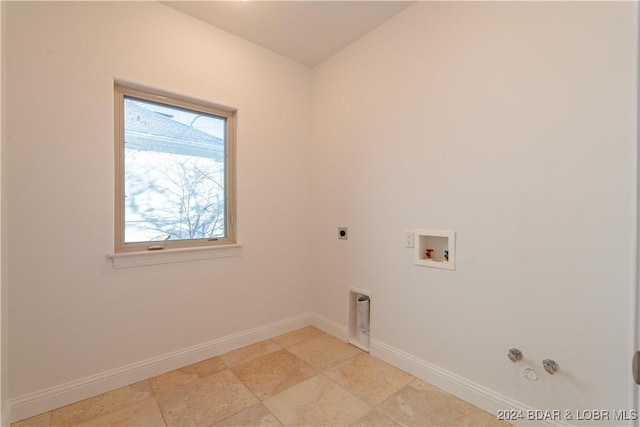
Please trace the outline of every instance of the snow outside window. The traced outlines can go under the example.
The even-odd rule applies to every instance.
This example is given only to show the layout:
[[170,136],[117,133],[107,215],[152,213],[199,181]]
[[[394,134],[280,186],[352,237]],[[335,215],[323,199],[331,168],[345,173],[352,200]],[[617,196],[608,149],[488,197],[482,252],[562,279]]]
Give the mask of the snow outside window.
[[234,178],[235,112],[182,98],[115,84],[116,112],[116,252],[156,250],[185,247],[235,244]]

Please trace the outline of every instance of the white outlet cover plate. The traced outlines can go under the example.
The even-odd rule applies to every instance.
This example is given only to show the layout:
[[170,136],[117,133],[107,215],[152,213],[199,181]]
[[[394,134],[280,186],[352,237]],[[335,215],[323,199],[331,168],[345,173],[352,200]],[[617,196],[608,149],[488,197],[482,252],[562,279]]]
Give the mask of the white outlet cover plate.
[[406,232],[405,233],[405,247],[408,248],[414,248],[414,232],[412,231],[408,231]]
[[348,240],[348,228],[346,227],[339,227],[338,230],[338,239],[343,240]]

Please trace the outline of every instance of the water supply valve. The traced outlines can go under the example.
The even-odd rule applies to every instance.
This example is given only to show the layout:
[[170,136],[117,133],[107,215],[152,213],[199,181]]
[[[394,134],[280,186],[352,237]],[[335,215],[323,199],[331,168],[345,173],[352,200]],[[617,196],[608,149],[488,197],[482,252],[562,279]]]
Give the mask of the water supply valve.
[[549,359],[545,359],[544,361],[543,359],[543,366],[546,371],[550,374],[552,375],[556,373],[559,369],[559,365],[553,360]]
[[511,362],[515,362],[514,363],[522,359],[522,353],[519,349],[515,348],[511,348],[508,353],[508,357]]

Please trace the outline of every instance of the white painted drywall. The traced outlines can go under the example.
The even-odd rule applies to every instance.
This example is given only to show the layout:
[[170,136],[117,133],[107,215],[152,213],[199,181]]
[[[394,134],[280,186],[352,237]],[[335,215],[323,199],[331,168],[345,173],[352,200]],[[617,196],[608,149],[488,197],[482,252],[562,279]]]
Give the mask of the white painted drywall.
[[[8,193],[7,197],[10,300],[9,326],[10,395],[12,399],[304,313],[310,311],[309,290],[310,143],[310,69],[155,2],[11,2],[6,5],[6,77],[7,167]],[[238,232],[243,248],[240,257],[114,270],[106,254],[113,252],[114,157],[113,78],[145,85],[238,109]]]
[[[155,3],[7,3],[3,11],[3,41],[7,46],[2,92],[5,147],[2,184],[8,186],[2,206],[7,215],[8,269],[10,296],[8,347],[11,364],[9,398],[15,398],[313,310],[327,320],[347,325],[348,286],[372,292],[372,338],[505,396],[537,408],[625,409],[629,402],[633,269],[634,129],[633,5],[625,3],[419,3],[313,70],[313,82],[309,69]],[[114,271],[106,257],[113,245],[113,77],[238,108],[239,232],[244,248],[240,257]],[[417,228],[457,231],[457,268],[454,272],[415,266],[411,249],[404,249],[404,231]],[[562,371],[552,378],[542,372],[541,359],[556,358]],[[513,345],[525,354],[523,365],[510,364],[505,353]],[[542,373],[537,384],[522,379],[521,368],[530,365]],[[349,241],[337,240],[337,226],[349,226]]]
[[[314,69],[313,158],[314,248],[314,297],[316,314],[346,325],[348,286],[372,291],[371,338],[520,403],[541,409],[630,409],[632,311],[635,177],[634,4],[626,3],[419,2]],[[457,231],[456,271],[414,266],[412,250],[404,248],[404,231],[421,228]],[[553,377],[542,371],[542,359],[555,358],[562,370]],[[522,349],[525,361],[513,365],[505,356],[510,347]],[[541,375],[536,383],[523,379],[522,368],[532,365]],[[336,226],[349,226],[349,241],[335,238]]]

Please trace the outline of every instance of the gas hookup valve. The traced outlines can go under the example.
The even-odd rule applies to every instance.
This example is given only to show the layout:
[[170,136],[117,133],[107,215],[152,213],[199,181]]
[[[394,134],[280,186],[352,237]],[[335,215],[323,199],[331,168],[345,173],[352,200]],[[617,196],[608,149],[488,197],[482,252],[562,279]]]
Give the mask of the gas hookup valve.
[[550,374],[552,375],[556,373],[558,371],[559,367],[558,363],[553,360],[549,359],[544,359],[543,362],[543,366],[546,371]]
[[519,349],[515,348],[511,348],[508,353],[508,357],[511,362],[515,362],[514,363],[522,359],[522,353]]

